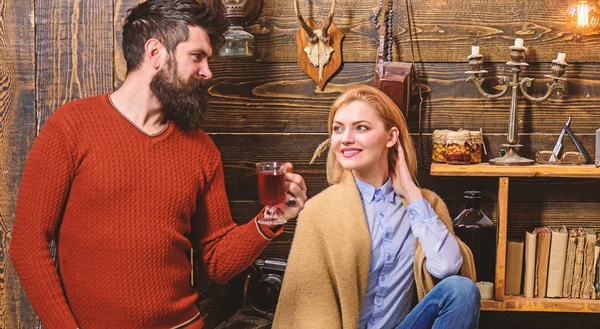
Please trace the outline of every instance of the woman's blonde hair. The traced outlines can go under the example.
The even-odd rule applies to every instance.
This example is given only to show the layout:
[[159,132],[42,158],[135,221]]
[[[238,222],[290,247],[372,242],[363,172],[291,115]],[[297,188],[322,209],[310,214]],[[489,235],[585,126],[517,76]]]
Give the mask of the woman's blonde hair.
[[[331,137],[333,121],[336,113],[338,109],[354,101],[362,101],[372,106],[378,116],[383,122],[386,130],[396,127],[399,131],[399,140],[403,148],[406,161],[409,170],[415,180],[417,172],[417,160],[415,148],[407,127],[406,120],[397,105],[384,93],[375,87],[364,85],[355,85],[346,90],[343,94],[338,97],[331,107],[328,122],[328,127],[329,137]],[[338,161],[334,150],[330,146],[327,159],[327,177],[329,184],[335,184],[340,182],[346,169],[341,166]],[[392,173],[398,156],[397,150],[394,146],[388,149],[388,166]]]

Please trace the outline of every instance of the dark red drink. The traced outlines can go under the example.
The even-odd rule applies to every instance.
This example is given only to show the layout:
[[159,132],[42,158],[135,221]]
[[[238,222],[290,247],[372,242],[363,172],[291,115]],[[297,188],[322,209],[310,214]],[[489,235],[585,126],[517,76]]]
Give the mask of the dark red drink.
[[260,171],[258,174],[258,179],[259,199],[263,205],[272,206],[282,203],[285,199],[284,180],[284,173],[281,171],[274,171],[270,170],[268,171]]

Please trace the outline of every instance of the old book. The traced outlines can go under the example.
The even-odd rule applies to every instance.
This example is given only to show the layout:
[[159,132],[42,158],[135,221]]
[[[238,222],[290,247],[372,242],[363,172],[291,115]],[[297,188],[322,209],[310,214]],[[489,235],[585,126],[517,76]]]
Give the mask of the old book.
[[596,241],[596,234],[594,230],[590,228],[584,228],[586,244],[584,251],[584,258],[582,276],[582,280],[580,296],[583,299],[591,299],[591,292],[594,288],[594,278],[595,274],[594,261],[594,252]]
[[568,243],[567,250],[567,254],[565,264],[565,272],[563,288],[563,297],[567,298],[571,297],[572,281],[575,263],[575,252],[577,247],[577,243],[578,229],[569,229]]
[[600,231],[599,231],[597,232],[596,233],[596,247],[594,250],[594,255],[597,251],[598,255],[596,257],[596,277],[594,280],[594,286],[596,289],[596,299],[600,299]]
[[565,226],[557,228],[551,228],[551,239],[548,270],[547,288],[546,297],[562,297],[564,278],[565,263],[567,251],[568,232]]
[[582,278],[583,266],[585,243],[586,242],[585,235],[586,235],[582,228],[578,228],[577,245],[575,255],[575,261],[572,281],[571,298],[579,298]]
[[594,251],[594,267],[593,265],[595,275],[594,276],[594,289],[592,290],[592,294],[591,299],[598,299],[600,294],[600,285],[599,278],[600,274],[598,271],[598,265],[600,254],[600,232],[597,232],[597,236],[596,243]]
[[541,298],[546,297],[549,256],[551,240],[551,230],[547,227],[534,228],[537,234],[537,239],[536,243],[537,247],[536,255],[535,280],[535,288],[534,293],[536,297]]
[[520,295],[522,271],[523,257],[523,252],[524,244],[522,240],[508,240],[507,243],[507,254],[505,278],[505,294],[510,295]]
[[536,251],[536,232],[535,230],[531,232],[525,231],[525,265],[523,284],[523,288],[525,297],[530,298],[534,297],[535,275]]

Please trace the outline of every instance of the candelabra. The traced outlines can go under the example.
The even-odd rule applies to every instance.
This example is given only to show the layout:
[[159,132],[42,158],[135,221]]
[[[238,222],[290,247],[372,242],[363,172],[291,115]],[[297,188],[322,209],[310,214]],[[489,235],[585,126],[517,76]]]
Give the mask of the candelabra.
[[519,156],[516,150],[524,145],[518,144],[518,112],[517,103],[519,90],[527,100],[535,102],[542,102],[546,100],[558,89],[564,89],[563,81],[566,80],[560,77],[565,73],[565,69],[568,64],[565,61],[566,53],[559,53],[557,58],[552,61],[551,71],[552,75],[543,75],[545,77],[553,79],[552,84],[547,83],[548,88],[546,94],[541,97],[534,97],[527,93],[526,88],[531,87],[531,84],[534,79],[529,77],[519,78],[522,69],[530,65],[524,61],[527,48],[523,46],[523,39],[517,38],[514,46],[509,47],[511,60],[506,63],[512,73],[512,79],[506,76],[497,76],[499,83],[504,85],[503,90],[496,94],[491,94],[484,91],[482,85],[485,79],[482,76],[488,71],[482,69],[483,60],[483,55],[479,53],[479,46],[472,46],[472,54],[468,57],[471,70],[464,73],[471,75],[465,82],[473,82],[478,92],[484,97],[492,99],[502,97],[511,89],[511,103],[510,108],[507,140],[508,144],[502,144],[506,151],[504,155],[490,160],[489,163],[493,165],[507,166],[520,165],[531,165],[535,162],[530,159]]

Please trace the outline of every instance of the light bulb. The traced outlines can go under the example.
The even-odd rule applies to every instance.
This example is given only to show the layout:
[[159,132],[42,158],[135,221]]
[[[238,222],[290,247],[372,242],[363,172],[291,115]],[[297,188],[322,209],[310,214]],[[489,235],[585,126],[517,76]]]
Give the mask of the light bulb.
[[585,0],[582,0],[575,4],[574,4],[568,8],[568,24],[570,28],[580,33],[584,33],[589,32],[595,28],[598,24],[599,20],[599,16],[598,9],[593,5],[589,3]]

